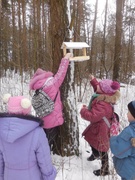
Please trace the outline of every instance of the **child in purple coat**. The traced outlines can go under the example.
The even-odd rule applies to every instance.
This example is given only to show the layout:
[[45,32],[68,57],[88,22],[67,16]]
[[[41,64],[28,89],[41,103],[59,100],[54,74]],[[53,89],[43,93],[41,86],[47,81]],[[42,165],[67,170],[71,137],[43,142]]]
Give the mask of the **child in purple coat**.
[[8,113],[0,113],[0,180],[55,180],[56,174],[56,170],[52,163],[51,159],[49,146],[48,141],[42,127],[43,121],[39,118],[30,115],[31,109],[31,104],[30,100],[22,96],[17,96],[13,97],[9,94],[4,95],[4,102],[7,103],[7,107]]
[[[53,148],[53,144],[55,144],[55,138],[57,138],[58,128],[58,127],[64,123],[63,114],[62,109],[63,111],[63,106],[61,100],[60,94],[60,90],[59,89],[63,82],[66,75],[68,69],[69,61],[70,57],[72,57],[72,53],[67,53],[64,58],[62,58],[57,72],[54,76],[52,72],[43,70],[39,68],[37,70],[31,79],[29,84],[30,90],[36,90],[41,88],[44,86],[43,90],[53,101],[55,98],[55,103],[53,112],[52,112],[48,115],[42,118],[44,122],[44,127],[49,143],[51,149]],[[44,85],[45,83],[45,87]]]

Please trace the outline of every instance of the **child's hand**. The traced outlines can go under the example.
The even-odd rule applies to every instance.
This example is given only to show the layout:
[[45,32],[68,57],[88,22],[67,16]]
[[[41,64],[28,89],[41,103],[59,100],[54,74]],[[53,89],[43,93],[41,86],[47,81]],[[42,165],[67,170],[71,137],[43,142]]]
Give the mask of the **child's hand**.
[[83,105],[80,111],[81,117],[82,119],[83,117],[83,113],[87,108],[87,106],[85,105]]
[[81,109],[82,110],[83,109],[87,109],[87,106],[85,105],[83,105]]
[[86,105],[82,105],[80,112],[83,108],[84,109],[88,107]]
[[94,77],[91,73],[89,76],[90,80],[93,80],[94,78]]
[[72,53],[67,53],[64,58],[67,59],[69,59],[74,56],[73,55]]
[[131,138],[131,143],[134,148],[135,146],[135,138]]

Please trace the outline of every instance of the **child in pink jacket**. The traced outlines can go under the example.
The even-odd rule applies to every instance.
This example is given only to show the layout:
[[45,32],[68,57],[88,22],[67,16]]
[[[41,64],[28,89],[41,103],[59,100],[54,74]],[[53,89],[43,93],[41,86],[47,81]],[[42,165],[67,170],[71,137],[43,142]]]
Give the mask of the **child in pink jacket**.
[[[72,55],[71,53],[67,53],[64,58],[62,58],[57,72],[54,76],[53,73],[49,71],[45,71],[39,68],[37,70],[31,80],[29,86],[30,86],[30,90],[36,90],[41,88],[46,84],[43,90],[53,101],[55,99],[55,104],[53,112],[52,112],[48,115],[42,118],[44,122],[44,128],[47,135],[50,146],[54,142],[57,135],[58,128],[56,128],[64,123],[64,122],[62,110],[63,108],[60,95],[60,91],[59,89],[63,82],[66,75],[69,63],[69,58],[73,56]],[[54,98],[56,97],[56,99]]]
[[107,118],[109,123],[111,124],[111,121],[113,112],[113,108],[112,106],[118,101],[120,97],[120,93],[119,91],[120,85],[118,82],[107,79],[102,80],[98,82],[96,78],[95,77],[91,75],[90,78],[90,83],[93,87],[95,93],[94,93],[88,106],[89,107],[83,106],[80,112],[82,118],[90,122],[90,125],[86,128],[82,134],[87,142],[88,142],[91,148],[92,153],[90,157],[86,160],[90,161],[94,161],[96,159],[100,158],[101,160],[101,169],[94,170],[93,173],[97,176],[104,176],[109,174],[109,168],[108,151],[110,146],[109,141],[110,137],[109,128],[106,123],[103,119],[103,116]]

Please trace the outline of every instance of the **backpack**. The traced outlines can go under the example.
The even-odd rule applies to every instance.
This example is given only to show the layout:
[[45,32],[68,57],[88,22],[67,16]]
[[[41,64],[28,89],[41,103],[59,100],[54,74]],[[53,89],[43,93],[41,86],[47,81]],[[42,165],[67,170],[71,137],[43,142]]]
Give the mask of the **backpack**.
[[117,136],[119,134],[120,130],[119,115],[115,112],[114,111],[112,117],[111,121],[111,125],[109,122],[107,118],[105,117],[103,117],[103,119],[109,128],[110,130],[110,136]]
[[37,116],[41,118],[46,116],[50,114],[54,109],[54,105],[58,92],[57,93],[55,98],[53,101],[43,90],[44,86],[40,89],[36,90],[32,98],[32,105],[35,111]]

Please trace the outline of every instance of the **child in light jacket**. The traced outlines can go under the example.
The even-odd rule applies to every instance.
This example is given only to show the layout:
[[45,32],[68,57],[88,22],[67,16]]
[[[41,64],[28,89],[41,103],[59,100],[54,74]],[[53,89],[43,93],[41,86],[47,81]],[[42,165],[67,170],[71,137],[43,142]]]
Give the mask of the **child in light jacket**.
[[[57,72],[54,76],[53,73],[49,71],[45,71],[39,68],[35,73],[30,81],[29,88],[30,86],[30,90],[36,90],[42,88],[44,85],[45,83],[45,88],[44,86],[43,90],[53,101],[55,99],[55,103],[53,112],[52,112],[48,115],[42,118],[44,122],[44,127],[49,143],[51,150],[52,148],[54,142],[55,144],[55,138],[57,138],[58,128],[56,128],[64,123],[63,114],[62,109],[63,111],[63,106],[61,100],[60,93],[60,89],[59,89],[63,82],[67,72],[69,64],[69,60],[71,56],[72,58],[72,53],[67,53],[64,58],[62,58]],[[54,98],[56,97],[56,99]]]
[[99,81],[93,76],[90,76],[90,82],[94,89],[94,93],[92,97],[88,106],[83,106],[80,112],[82,118],[90,122],[90,125],[86,128],[82,134],[91,147],[92,152],[91,156],[86,160],[91,161],[93,161],[100,158],[101,160],[101,169],[94,170],[93,173],[97,176],[104,176],[109,174],[109,172],[108,151],[110,146],[109,141],[110,135],[109,131],[110,131],[109,127],[103,119],[103,116],[107,118],[111,125],[111,121],[113,113],[113,108],[112,106],[118,101],[120,97],[120,93],[119,91],[120,85],[118,82],[107,79],[106,79]]
[[56,170],[52,163],[48,141],[42,127],[43,121],[39,118],[30,115],[31,111],[31,101],[23,96],[17,96],[11,97],[11,94],[6,94],[3,99],[6,104],[7,102],[7,111],[9,112],[4,113],[0,113],[0,180],[55,180],[56,174]]
[[110,138],[110,142],[111,152],[114,154],[113,159],[114,166],[116,170],[116,171],[121,178],[123,180],[135,180],[135,148],[134,144],[135,134],[135,101],[131,101],[128,105],[128,111],[127,116],[129,124],[118,136],[114,136]]

